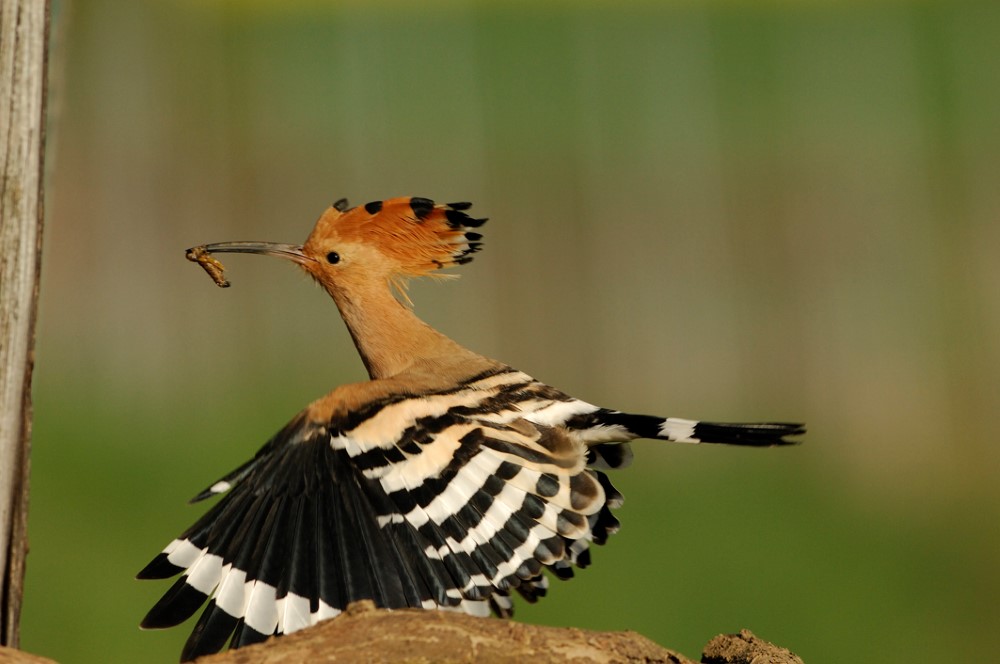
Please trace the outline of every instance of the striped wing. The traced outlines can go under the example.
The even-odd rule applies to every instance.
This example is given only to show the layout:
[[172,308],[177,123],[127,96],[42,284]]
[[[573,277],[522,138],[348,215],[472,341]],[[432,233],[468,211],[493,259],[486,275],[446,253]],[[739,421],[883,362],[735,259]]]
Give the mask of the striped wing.
[[510,369],[474,378],[451,390],[421,395],[397,395],[374,403],[342,421],[318,424],[300,415],[272,439],[255,458],[196,497],[227,494],[191,528],[175,540],[139,574],[139,578],[182,576],[142,621],[145,628],[170,627],[187,619],[209,600],[181,656],[185,661],[231,644],[234,648],[302,628],[338,614],[352,601],[368,599],[385,608],[451,608],[478,615],[511,615],[510,593],[515,590],[530,601],[546,593],[545,566],[562,579],[573,575],[571,565],[586,566],[589,542],[603,543],[619,524],[609,511],[622,501],[602,473],[587,468],[585,443],[559,424],[568,418],[596,410]]

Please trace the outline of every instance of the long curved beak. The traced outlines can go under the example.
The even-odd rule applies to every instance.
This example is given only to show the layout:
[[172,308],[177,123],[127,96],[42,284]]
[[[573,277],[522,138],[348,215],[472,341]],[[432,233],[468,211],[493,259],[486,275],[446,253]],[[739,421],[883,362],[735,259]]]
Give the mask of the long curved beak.
[[297,245],[261,242],[226,242],[204,245],[186,250],[186,258],[200,265],[219,287],[227,288],[230,284],[224,277],[224,267],[221,262],[212,257],[212,253],[247,253],[273,256],[290,260],[303,266],[316,261],[304,254],[302,245]]
[[187,250],[189,254],[199,249],[201,253],[245,253],[267,255],[287,259],[300,264],[306,264],[315,260],[304,254],[302,245],[246,241],[238,241],[209,244]]

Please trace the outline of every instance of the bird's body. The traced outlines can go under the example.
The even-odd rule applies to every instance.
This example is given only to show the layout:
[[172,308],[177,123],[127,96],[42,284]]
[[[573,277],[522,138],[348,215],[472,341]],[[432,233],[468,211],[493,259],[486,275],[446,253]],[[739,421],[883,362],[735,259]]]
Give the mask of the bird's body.
[[304,409],[248,462],[196,496],[195,500],[227,494],[138,574],[140,578],[181,577],[144,619],[143,627],[167,627],[183,622],[209,601],[181,656],[185,659],[291,632],[336,615],[351,602],[367,598],[386,608],[449,608],[479,615],[511,615],[513,591],[532,602],[547,591],[546,568],[562,579],[590,563],[589,543],[602,544],[619,526],[611,511],[623,501],[603,471],[626,465],[632,456],[627,442],[640,437],[760,446],[781,444],[804,430],[796,424],[721,424],[631,414],[601,408],[574,398],[497,361],[469,351],[421,321],[391,291],[402,280],[468,261],[479,247],[478,220],[467,216],[468,204],[435,205],[425,198],[400,198],[349,209],[340,202],[325,213],[304,246],[239,243],[208,245],[204,251],[264,253],[292,259],[310,273],[334,298],[372,380],[341,386]]

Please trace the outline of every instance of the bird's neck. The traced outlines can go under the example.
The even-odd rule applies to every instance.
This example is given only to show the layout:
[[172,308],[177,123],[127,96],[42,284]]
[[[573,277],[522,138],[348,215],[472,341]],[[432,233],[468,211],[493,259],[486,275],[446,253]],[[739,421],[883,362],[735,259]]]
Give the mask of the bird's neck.
[[458,356],[470,352],[425,323],[394,297],[388,284],[370,282],[347,288],[329,289],[346,324],[370,377],[374,379],[388,378],[402,373],[418,362],[438,358],[449,364]]

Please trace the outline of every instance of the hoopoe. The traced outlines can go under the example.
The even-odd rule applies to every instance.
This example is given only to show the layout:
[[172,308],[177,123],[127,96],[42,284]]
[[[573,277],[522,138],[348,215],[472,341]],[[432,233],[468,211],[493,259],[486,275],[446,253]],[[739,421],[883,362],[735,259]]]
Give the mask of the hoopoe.
[[[299,413],[251,459],[195,496],[192,502],[224,494],[192,527],[175,539],[138,574],[142,580],[181,576],[142,621],[143,628],[163,628],[181,624],[209,600],[182,652],[183,660],[293,632],[339,614],[352,601],[371,598],[379,607],[453,609],[481,616],[511,616],[514,591],[530,603],[547,593],[546,569],[562,580],[590,563],[590,543],[603,544],[620,526],[612,512],[623,500],[604,471],[625,466],[633,455],[627,442],[639,438],[752,446],[784,445],[805,429],[788,423],[726,424],[632,414],[600,407],[570,396],[504,364],[468,350],[418,319],[399,292],[408,279],[469,262],[482,245],[477,228],[487,220],[468,216],[469,202],[439,205],[425,198],[396,198],[352,208],[343,199],[324,212],[304,245],[245,242],[220,243],[199,248],[195,257],[226,251],[270,255],[293,261],[315,279],[336,302],[371,380],[340,386]],[[222,265],[211,259],[220,286]]]

